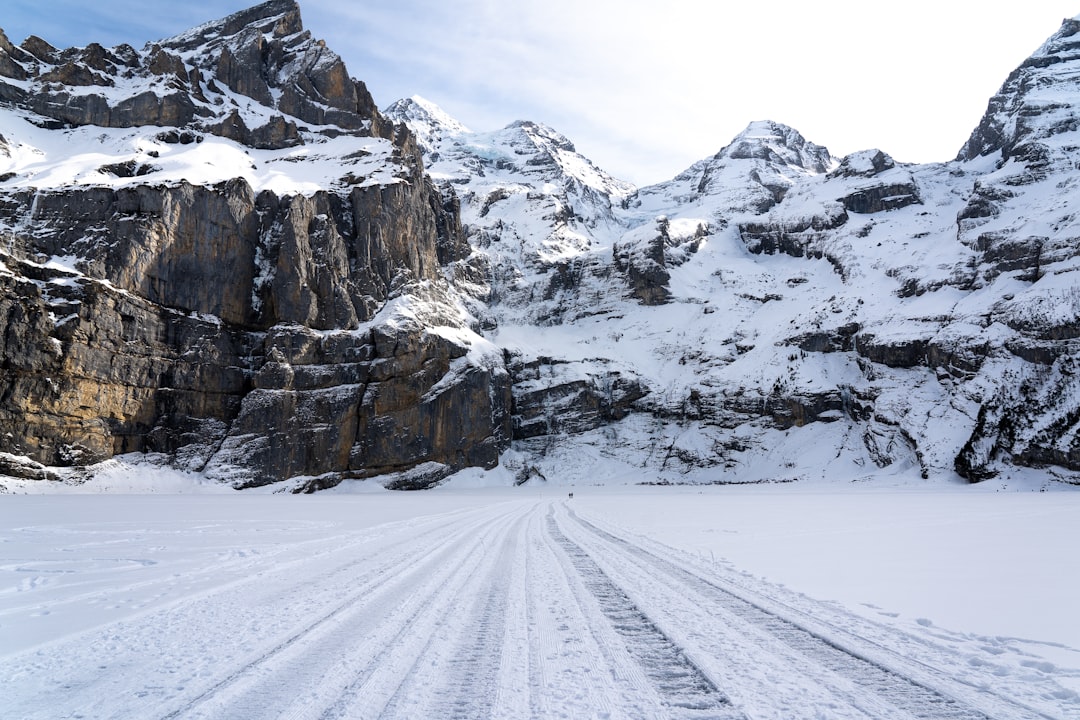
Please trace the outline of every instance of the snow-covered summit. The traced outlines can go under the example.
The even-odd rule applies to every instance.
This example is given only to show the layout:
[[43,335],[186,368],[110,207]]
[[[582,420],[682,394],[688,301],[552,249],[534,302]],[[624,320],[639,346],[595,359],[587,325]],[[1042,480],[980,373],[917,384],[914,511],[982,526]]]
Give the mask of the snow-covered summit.
[[997,272],[1026,271],[1033,280],[1044,277],[1046,265],[1075,258],[1080,222],[1071,201],[1080,189],[1080,102],[1077,91],[1077,79],[1080,75],[1080,20],[1070,18],[1028,59],[1013,72],[989,102],[987,112],[957,158],[983,171],[959,217],[959,237],[969,246],[978,249]]
[[161,40],[157,44],[170,47],[189,49],[208,46],[225,41],[229,38],[253,28],[257,28],[265,32],[274,32],[278,34],[293,35],[303,31],[299,3],[295,0],[265,0],[265,1],[231,14],[221,19],[210,21],[189,29],[173,37]]
[[382,111],[384,116],[393,121],[405,123],[413,133],[421,149],[427,153],[433,152],[444,138],[456,136],[471,132],[466,126],[451,116],[436,104],[418,95],[396,101]]
[[798,131],[783,124],[771,121],[757,121],[752,123],[716,154],[695,163],[672,180],[642,189],[632,201],[646,216],[669,212],[671,207],[702,203],[717,208],[726,208],[725,214],[765,212],[779,202],[790,187],[801,179],[830,171],[838,164],[826,148],[806,140]]
[[531,121],[516,121],[497,133],[485,138],[481,136],[473,147],[481,148],[486,143],[507,147],[524,158],[524,164],[518,163],[528,174],[534,171],[546,174],[554,172],[583,186],[611,198],[620,198],[632,193],[634,185],[613,177],[598,167],[590,160],[578,152],[575,146],[567,137],[545,124]]
[[96,44],[61,51],[33,36],[17,47],[0,34],[0,101],[65,126],[94,126],[121,128],[157,126],[183,128],[221,136],[254,148],[275,149],[299,146],[314,139],[349,134],[391,138],[393,128],[382,119],[364,85],[350,77],[340,57],[304,29],[295,0],[273,0],[137,50],[126,44],[110,49]]
[[329,187],[392,183],[421,170],[399,151],[404,139],[394,137],[393,125],[382,118],[362,83],[351,79],[340,57],[304,29],[296,0],[272,0],[165,40],[148,43],[139,51],[125,44],[111,49],[98,45],[60,50],[33,36],[17,47],[0,34],[0,100],[8,109],[0,120],[7,146],[0,156],[0,184],[7,187],[121,186],[182,181],[208,185],[242,177],[253,189],[308,193]]
[[826,172],[836,163],[827,148],[808,141],[796,130],[786,125],[772,121],[766,120],[752,122],[715,156],[715,159],[754,159],[763,160],[775,166],[784,166],[818,174]]
[[999,153],[1004,162],[1019,148],[1028,148],[1020,152],[1028,155],[1041,152],[1032,143],[1056,145],[1053,137],[1076,130],[1078,122],[1078,113],[1075,100],[1076,79],[1080,72],[1080,17],[1064,20],[1060,29],[1015,70],[1009,76],[999,90],[990,100],[984,117],[958,154],[958,160],[970,160]]
[[527,120],[518,120],[497,131],[489,132],[473,132],[437,105],[421,97],[415,96],[392,103],[382,113],[391,121],[404,123],[412,132],[428,157],[428,166],[434,176],[461,181],[476,174],[482,177],[495,173],[512,171],[518,174],[542,177],[551,182],[569,182],[613,198],[621,198],[634,191],[633,185],[609,175],[580,153],[567,137],[545,124]]

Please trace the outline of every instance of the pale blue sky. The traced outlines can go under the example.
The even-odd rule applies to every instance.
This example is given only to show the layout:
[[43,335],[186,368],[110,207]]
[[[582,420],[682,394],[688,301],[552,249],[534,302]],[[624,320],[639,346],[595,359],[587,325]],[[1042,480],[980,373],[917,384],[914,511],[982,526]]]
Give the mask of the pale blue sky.
[[[426,97],[475,130],[493,130],[519,118],[545,122],[569,137],[582,152],[614,175],[642,185],[668,179],[693,162],[716,152],[752,120],[771,119],[788,124],[838,154],[877,146],[902,161],[950,160],[979,120],[989,98],[1011,71],[1080,8],[1079,0],[1032,0],[1016,3],[909,0],[903,3],[870,3],[847,0],[771,0],[765,3],[705,3],[687,0],[300,0],[305,26],[343,57],[352,75],[367,83],[380,107],[413,93]],[[60,47],[90,43],[142,45],[255,4],[254,0],[4,0],[0,26],[16,44],[33,33]]]

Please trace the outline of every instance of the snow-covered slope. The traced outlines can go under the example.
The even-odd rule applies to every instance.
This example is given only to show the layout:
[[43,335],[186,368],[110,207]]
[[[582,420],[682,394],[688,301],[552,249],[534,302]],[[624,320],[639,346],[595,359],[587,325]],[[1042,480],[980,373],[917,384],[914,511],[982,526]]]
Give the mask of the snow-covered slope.
[[432,178],[453,188],[461,203],[461,218],[467,236],[476,253],[479,270],[469,291],[475,296],[507,311],[512,307],[522,322],[548,324],[593,311],[572,294],[568,275],[589,274],[585,267],[598,252],[610,252],[610,239],[621,225],[614,211],[635,188],[612,177],[577,152],[571,141],[549,127],[524,120],[494,132],[471,133],[440,109],[419,97],[397,102],[383,111],[387,118],[407,124],[424,146],[427,169]]
[[11,139],[5,153],[0,154],[0,190],[47,190],[74,187],[99,187],[122,188],[153,183],[188,182],[205,186],[241,177],[256,192],[267,190],[280,194],[312,194],[326,189],[393,184],[407,171],[393,162],[394,147],[389,140],[367,136],[342,135],[332,138],[311,135],[304,145],[277,149],[255,149],[230,139],[208,134],[191,135],[187,143],[176,142],[168,131],[147,132],[146,128],[104,128],[88,125],[59,131],[41,128],[33,122],[34,115],[23,112],[10,112],[0,115],[0,135]]
[[[635,191],[567,162],[570,144],[549,130],[522,122],[496,133],[471,134],[425,105],[428,115],[400,112],[395,118],[417,128],[440,126],[426,152],[433,177],[458,189],[476,267],[486,267],[490,291],[483,299],[492,338],[510,354],[515,383],[515,455],[521,476],[584,480],[647,473],[662,480],[749,481],[779,478],[866,477],[882,471],[977,479],[1032,463],[1072,482],[1080,465],[1077,440],[1079,394],[1070,381],[1077,336],[1076,244],[1080,197],[1070,192],[1080,157],[1080,95],[1072,82],[1078,22],[1071,20],[1004,85],[958,161],[904,166],[877,149],[837,159],[790,128],[773,122],[755,122],[716,155],[696,163],[671,181]],[[554,153],[542,140],[556,137]]]

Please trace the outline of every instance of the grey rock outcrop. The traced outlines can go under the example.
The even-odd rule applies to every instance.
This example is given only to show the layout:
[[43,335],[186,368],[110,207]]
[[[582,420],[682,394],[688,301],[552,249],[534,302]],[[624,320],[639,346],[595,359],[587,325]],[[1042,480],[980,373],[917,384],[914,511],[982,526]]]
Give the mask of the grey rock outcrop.
[[[35,36],[16,47],[4,37],[0,44],[0,102],[21,106],[63,125],[92,125],[121,128],[147,126],[180,127],[192,126],[256,148],[282,148],[304,143],[296,123],[318,126],[325,133],[353,132],[391,139],[394,125],[382,117],[364,84],[351,78],[341,58],[304,30],[296,0],[271,0],[138,51],[126,45],[108,50],[97,44],[60,51]],[[226,90],[274,112],[265,125],[250,128],[240,115],[242,107]],[[117,86],[132,89],[130,94],[116,93]],[[95,91],[95,87],[115,89],[109,93]],[[17,84],[4,82],[5,77],[22,82]]]
[[28,257],[78,252],[81,275],[9,260],[0,312],[5,335],[3,377],[8,390],[0,416],[5,449],[50,465],[86,464],[123,452],[165,452],[183,466],[238,484],[258,484],[304,475],[368,476],[434,461],[451,468],[493,464],[508,439],[509,381],[498,363],[486,368],[460,367],[469,347],[428,333],[423,323],[389,331],[377,323],[362,331],[388,299],[416,292],[416,303],[443,309],[433,325],[458,326],[450,300],[424,288],[436,280],[435,222],[426,195],[403,186],[350,195],[279,198],[234,182],[223,186],[71,191],[36,197],[34,224],[44,232],[20,240]]

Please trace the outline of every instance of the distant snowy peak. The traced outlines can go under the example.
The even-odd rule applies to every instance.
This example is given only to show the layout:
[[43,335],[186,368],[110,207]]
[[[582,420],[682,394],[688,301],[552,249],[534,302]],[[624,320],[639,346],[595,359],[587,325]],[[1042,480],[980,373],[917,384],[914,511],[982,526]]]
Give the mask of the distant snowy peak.
[[827,173],[837,167],[838,163],[825,147],[809,142],[796,130],[780,123],[766,120],[752,122],[726,146],[713,156],[697,162],[670,181],[642,189],[638,196],[638,206],[645,211],[670,214],[675,206],[705,202],[712,206],[726,208],[726,213],[762,214],[781,201],[787,190],[801,178]]
[[394,122],[404,123],[416,138],[425,156],[426,164],[436,177],[463,181],[480,177],[493,181],[493,175],[514,176],[516,182],[539,182],[538,189],[552,182],[560,186],[567,182],[615,199],[626,197],[636,191],[633,185],[609,175],[580,153],[567,137],[545,124],[526,120],[518,120],[495,132],[473,132],[437,105],[418,96],[394,102],[383,111],[384,117]]
[[547,150],[556,149],[576,154],[576,147],[568,138],[552,128],[544,124],[526,120],[518,120],[509,125],[504,129],[511,132],[518,130],[530,138],[537,146]]
[[521,154],[530,156],[525,163],[525,171],[534,171],[554,177],[560,175],[613,198],[625,197],[635,191],[635,187],[631,184],[613,177],[598,167],[589,159],[578,152],[575,146],[568,138],[547,125],[530,121],[517,121],[495,134],[499,141]]
[[1080,17],[1064,20],[1060,29],[1030,57],[1011,73],[998,92],[990,100],[984,117],[956,158],[963,161],[1000,153],[1002,161],[1008,160],[1018,147],[1076,131],[1080,122],[1075,99],[1076,78],[1080,75]]
[[395,122],[403,123],[412,131],[422,151],[427,154],[433,152],[443,138],[453,137],[471,132],[466,126],[451,116],[436,104],[418,95],[396,101],[382,111],[384,116]]
[[437,154],[444,141],[470,133],[469,129],[452,117],[444,110],[427,99],[415,95],[397,101],[382,111],[382,116],[393,122],[405,124],[416,139],[421,152],[430,159]]
[[786,166],[817,174],[828,172],[836,163],[827,148],[808,141],[796,130],[780,123],[766,120],[753,122],[716,155],[715,159],[753,159],[762,160],[776,166]]

